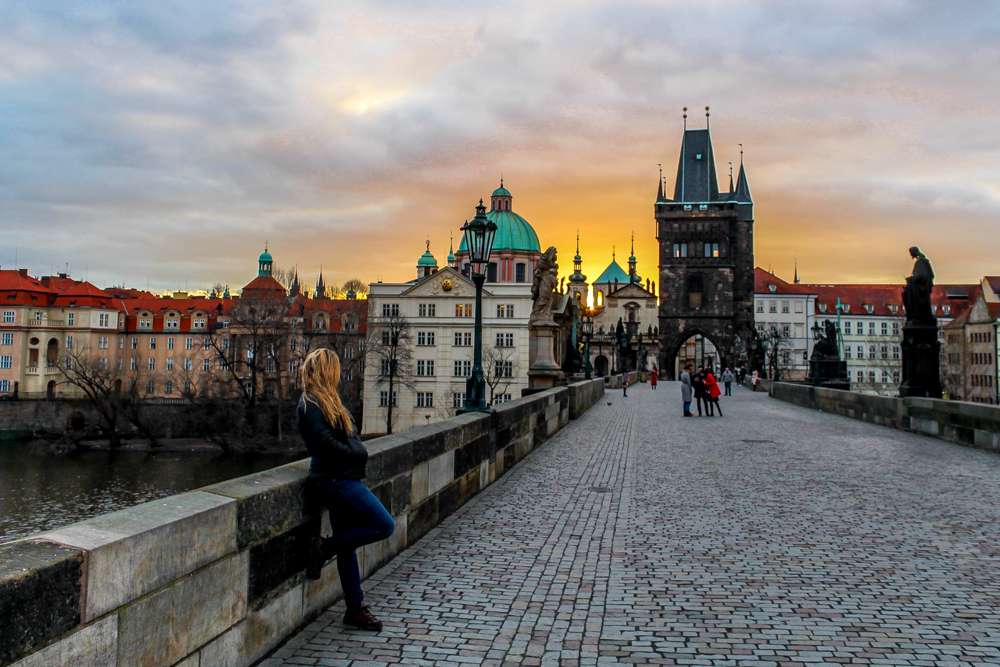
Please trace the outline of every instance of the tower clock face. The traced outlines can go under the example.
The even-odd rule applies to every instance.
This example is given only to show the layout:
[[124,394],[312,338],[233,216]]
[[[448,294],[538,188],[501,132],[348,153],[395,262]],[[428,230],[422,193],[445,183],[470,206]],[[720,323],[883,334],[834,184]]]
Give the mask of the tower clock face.
[[441,287],[444,292],[449,292],[453,289],[453,285],[451,279],[446,279],[442,281]]

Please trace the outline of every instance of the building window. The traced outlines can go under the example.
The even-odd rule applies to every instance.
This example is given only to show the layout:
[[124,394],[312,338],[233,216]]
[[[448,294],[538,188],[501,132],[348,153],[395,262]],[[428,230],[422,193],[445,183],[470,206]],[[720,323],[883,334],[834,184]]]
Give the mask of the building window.
[[151,328],[151,318],[140,318],[138,326],[143,329],[147,329]]
[[487,269],[487,282],[493,283],[497,282],[497,264],[494,262],[489,262]]
[[173,318],[168,318],[165,323],[165,329],[179,329],[179,320],[175,317]]
[[191,394],[192,385],[191,381],[184,381],[183,388],[183,392],[186,394]]
[[154,381],[151,380],[147,382],[147,394],[153,394],[155,390],[155,385]]
[[0,380],[0,392],[6,393],[11,391],[11,385],[10,380]]
[[453,375],[456,377],[467,377],[471,376],[471,360],[454,360],[454,371]]
[[943,313],[943,314],[948,315],[950,315],[951,307],[950,305],[946,305],[942,307]]
[[848,360],[852,358],[852,346],[850,345],[844,345],[844,353],[845,359],[849,359]]
[[472,346],[473,342],[472,332],[455,332],[454,337],[454,346],[465,347]]
[[852,331],[852,326],[850,321],[845,321],[843,324],[843,334],[847,335],[851,335]]
[[165,382],[164,387],[164,393],[167,394],[171,394],[173,390],[173,385],[172,381],[167,381]]
[[67,318],[66,322],[68,326],[73,326],[75,322],[75,313],[71,312],[67,314]]
[[119,336],[118,339],[118,349],[124,349],[124,340],[125,340],[123,336]]
[[825,313],[827,312],[827,304],[825,303],[819,303],[818,306],[820,312]]
[[514,318],[514,304],[497,304],[497,318]]
[[210,360],[206,358],[207,359],[203,359],[203,371],[209,371],[210,369]]
[[673,246],[673,256],[676,258],[686,258],[688,255],[688,243],[674,243]]
[[[380,407],[388,407],[389,403],[389,395],[387,391],[381,391],[380,394],[379,403]],[[397,392],[393,391],[392,394],[392,405],[395,406],[397,405]]]
[[782,325],[781,330],[782,336],[786,338],[790,338],[790,325],[786,323]]
[[884,345],[883,344],[880,348],[880,350],[881,358],[885,360],[889,358],[888,346]]
[[770,301],[768,307],[768,309],[769,313],[777,313],[777,302],[775,301]]
[[98,349],[108,349],[108,336],[100,336],[98,339]]
[[418,305],[418,315],[421,317],[436,317],[436,304],[430,303],[422,303]]
[[688,307],[691,309],[700,309],[703,298],[703,280],[701,275],[694,275],[688,277]]
[[190,358],[186,358],[185,357],[183,366],[184,370],[188,371],[192,370],[192,361]]
[[150,350],[155,350],[157,346],[157,339],[154,337],[150,337],[148,342],[148,346]]
[[456,317],[473,317],[473,304],[456,304]]
[[13,323],[15,318],[15,311],[8,310],[3,311],[2,322],[5,323]]
[[99,326],[105,328],[109,326],[109,314],[103,313],[99,315]]
[[782,301],[781,310],[782,314],[786,314],[790,313],[790,302],[788,301]]
[[416,403],[416,407],[433,407],[433,393],[429,392],[417,392]]
[[869,358],[872,359],[876,359],[877,357],[877,353],[875,345],[870,345],[868,348],[869,354]]
[[[208,336],[203,339],[203,349],[208,351],[211,347],[211,340]],[[224,339],[222,342],[223,346],[223,349],[228,349],[228,339]]]
[[8,332],[4,332],[0,337],[0,344],[5,345],[13,345],[13,333]]
[[520,283],[526,282],[526,265],[523,263],[517,263],[515,266],[515,282]]
[[513,378],[513,361],[505,361],[497,360],[495,363],[495,376],[499,378]]
[[876,374],[874,370],[869,370],[868,373],[868,382],[873,385],[876,381]]
[[417,360],[416,364],[417,370],[417,376],[434,376],[435,364],[434,360]]
[[863,359],[864,357],[864,346],[859,344],[857,347],[857,358],[859,359]]
[[452,408],[462,408],[464,405],[464,393],[452,393]]
[[0,369],[12,369],[12,355],[0,355]]
[[204,329],[206,325],[206,320],[203,318],[197,318],[193,320],[193,328],[198,329]]
[[394,303],[390,304],[386,303],[382,305],[382,317],[395,317],[399,316],[399,304]]
[[[354,359],[354,348],[351,346],[347,346],[344,351],[345,358],[350,359]],[[433,332],[430,332],[431,342],[428,344],[433,344],[434,334]]]
[[756,306],[756,312],[761,314],[764,313],[764,303],[761,301],[757,301]]
[[510,348],[514,347],[514,333],[496,333],[496,347],[503,347]]
[[493,396],[493,404],[497,405],[508,402],[512,400],[511,394],[497,394]]
[[175,345],[175,339],[172,337],[168,337],[167,340],[167,349],[169,350],[173,350]]
[[876,323],[874,322],[869,322],[868,334],[872,336],[876,335]]
[[598,307],[602,307],[604,304],[604,295],[602,290],[599,290],[596,295],[595,304]]
[[72,349],[73,345],[73,337],[71,336],[66,336],[65,345],[66,349]]
[[43,314],[41,311],[37,311],[33,313],[35,322],[41,322],[43,319]]
[[431,331],[432,332],[417,332],[417,346],[431,346],[435,345],[435,332]]
[[148,360],[148,370],[153,371],[155,370],[155,358],[150,357]]
[[138,349],[138,338],[134,337],[132,338],[131,339],[131,349],[135,350]]
[[174,362],[173,358],[168,358],[166,361],[166,370],[168,371],[172,371],[174,367]]
[[883,336],[887,336],[888,334],[888,323],[886,322],[882,322],[881,325],[881,335]]
[[132,357],[130,361],[130,370],[138,370],[138,360],[136,357]]
[[900,327],[898,322],[893,322],[892,325],[892,334],[897,337],[900,333]]

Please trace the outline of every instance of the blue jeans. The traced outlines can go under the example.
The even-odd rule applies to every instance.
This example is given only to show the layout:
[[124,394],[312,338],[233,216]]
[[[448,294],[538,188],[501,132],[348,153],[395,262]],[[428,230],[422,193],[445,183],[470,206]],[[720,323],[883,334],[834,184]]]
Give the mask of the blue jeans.
[[333,535],[329,538],[323,538],[323,555],[329,558],[336,556],[338,570],[348,608],[354,609],[360,607],[364,598],[358,562],[355,550],[362,546],[386,539],[392,535],[395,526],[393,518],[381,503],[361,481],[346,479],[324,479],[310,478],[309,482],[313,484],[314,499],[328,509]]
[[730,380],[729,382],[725,382],[725,395],[730,396],[731,394],[731,387],[732,383]]
[[690,413],[690,411],[691,401],[685,401],[683,402],[684,414],[686,414]]

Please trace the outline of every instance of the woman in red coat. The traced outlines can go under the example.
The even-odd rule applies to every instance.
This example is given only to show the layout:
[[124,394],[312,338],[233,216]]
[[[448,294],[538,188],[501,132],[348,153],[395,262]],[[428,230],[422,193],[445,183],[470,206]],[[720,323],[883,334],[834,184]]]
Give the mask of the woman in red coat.
[[654,391],[657,388],[658,374],[657,370],[655,365],[654,365],[651,372],[651,387]]
[[719,412],[719,416],[723,416],[719,401],[719,397],[722,393],[714,376],[710,370],[706,369],[704,382],[706,390],[708,394],[708,403],[707,408],[708,412],[708,416],[713,416],[713,405]]

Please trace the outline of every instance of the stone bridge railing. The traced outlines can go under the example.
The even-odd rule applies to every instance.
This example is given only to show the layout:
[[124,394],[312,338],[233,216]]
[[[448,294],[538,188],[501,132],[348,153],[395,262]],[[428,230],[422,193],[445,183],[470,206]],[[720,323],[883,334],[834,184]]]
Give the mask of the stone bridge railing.
[[[290,633],[343,595],[335,566],[329,564],[318,582],[304,578],[306,544],[323,524],[328,533],[328,516],[308,511],[303,493],[309,461],[302,461],[127,509],[0,546],[0,666],[37,667],[83,666],[120,667],[240,667],[254,663]],[[598,379],[539,393],[498,406],[492,415],[470,414],[367,442],[370,453],[367,483],[396,520],[396,531],[390,540],[365,547],[359,555],[364,578],[413,543],[603,396],[604,382]]]
[[965,402],[913,397],[904,398],[880,396],[840,390],[820,388],[800,384],[773,382],[770,386],[771,397],[798,405],[933,437],[994,452],[1000,452],[1000,406]]

